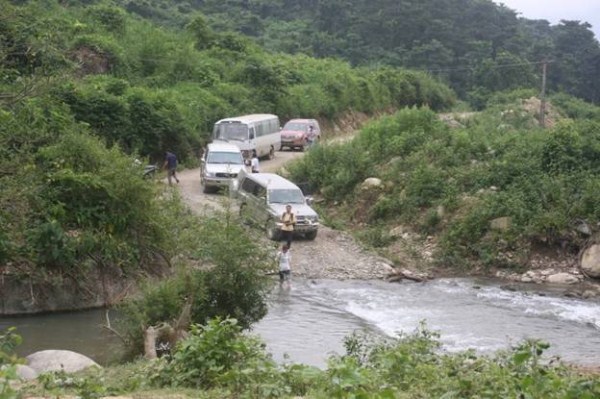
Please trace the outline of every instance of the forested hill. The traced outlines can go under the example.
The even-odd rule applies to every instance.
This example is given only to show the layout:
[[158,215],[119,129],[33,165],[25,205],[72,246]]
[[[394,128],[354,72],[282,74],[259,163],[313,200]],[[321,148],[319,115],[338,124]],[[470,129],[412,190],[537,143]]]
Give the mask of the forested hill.
[[600,102],[600,81],[594,77],[600,76],[600,47],[588,23],[577,21],[564,21],[553,27],[548,21],[519,18],[514,10],[487,0],[198,0],[120,0],[130,11],[166,24],[184,26],[192,10],[199,10],[209,17],[211,26],[217,30],[234,30],[257,39],[259,43],[269,50],[291,53],[304,53],[319,57],[340,57],[356,64],[385,64],[427,70],[447,80],[460,96],[470,100],[475,106],[482,106],[491,92],[522,87],[539,87],[542,60],[550,61],[548,72],[548,90],[563,91],[595,103]]

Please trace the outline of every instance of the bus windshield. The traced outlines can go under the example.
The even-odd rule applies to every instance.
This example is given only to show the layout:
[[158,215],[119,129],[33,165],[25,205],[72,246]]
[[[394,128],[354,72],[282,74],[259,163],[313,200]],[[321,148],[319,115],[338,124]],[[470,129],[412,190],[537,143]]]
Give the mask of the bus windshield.
[[216,124],[214,129],[213,134],[214,139],[244,141],[248,140],[248,126],[244,124],[236,123],[224,123],[220,124]]

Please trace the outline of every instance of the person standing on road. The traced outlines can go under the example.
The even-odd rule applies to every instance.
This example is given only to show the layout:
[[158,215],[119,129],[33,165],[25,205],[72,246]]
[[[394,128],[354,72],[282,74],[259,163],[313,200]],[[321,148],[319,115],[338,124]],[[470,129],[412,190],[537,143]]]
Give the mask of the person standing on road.
[[296,223],[296,217],[292,210],[292,205],[288,204],[285,211],[281,217],[281,223],[284,225],[281,227],[282,239],[285,240],[288,248],[291,248],[291,244],[294,230],[294,227]]
[[281,250],[277,255],[277,260],[279,265],[279,269],[280,285],[281,286],[286,283],[288,288],[290,287],[291,271],[291,255],[289,250],[289,246],[287,244],[283,244]]
[[307,134],[307,143],[309,148],[311,148],[312,147],[314,143],[316,138],[316,134],[314,130],[314,126],[313,125],[309,125],[309,130]]
[[258,156],[256,150],[253,150],[252,154],[251,163],[251,172],[254,173],[258,173],[260,172],[259,167],[259,161]]
[[179,180],[176,175],[177,163],[177,158],[175,154],[167,150],[164,165],[163,167],[167,168],[167,172],[168,184],[172,186],[172,179],[173,177],[178,184]]

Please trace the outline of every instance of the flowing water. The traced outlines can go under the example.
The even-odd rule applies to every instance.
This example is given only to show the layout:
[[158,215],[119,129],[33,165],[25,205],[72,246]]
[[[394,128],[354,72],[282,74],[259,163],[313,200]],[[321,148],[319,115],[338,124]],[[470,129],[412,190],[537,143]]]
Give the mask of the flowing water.
[[[400,332],[412,333],[424,320],[429,329],[439,331],[445,350],[456,351],[472,348],[485,354],[508,347],[526,338],[541,338],[552,345],[549,354],[558,355],[564,360],[585,365],[600,365],[600,303],[562,297],[550,291],[542,292],[512,291],[504,289],[494,281],[477,281],[470,279],[441,279],[426,283],[409,283],[393,284],[380,281],[343,281],[327,280],[307,281],[295,279],[291,290],[275,288],[270,300],[269,314],[253,328],[253,332],[263,337],[276,360],[298,362],[323,367],[330,353],[343,353],[343,338],[356,330],[366,330],[378,334],[392,336]],[[118,341],[100,326],[105,320],[103,310],[55,315],[0,319],[0,329],[15,325],[24,337],[23,355],[39,349],[71,349],[87,355],[102,363],[107,363],[118,350]]]

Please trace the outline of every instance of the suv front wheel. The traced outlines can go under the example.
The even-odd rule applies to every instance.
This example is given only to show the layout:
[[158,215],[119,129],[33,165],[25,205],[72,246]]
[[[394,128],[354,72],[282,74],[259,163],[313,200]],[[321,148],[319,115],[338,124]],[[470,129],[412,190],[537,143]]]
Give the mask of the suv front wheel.
[[317,234],[317,232],[319,231],[316,230],[312,231],[305,233],[305,238],[309,240],[314,240],[316,238]]

